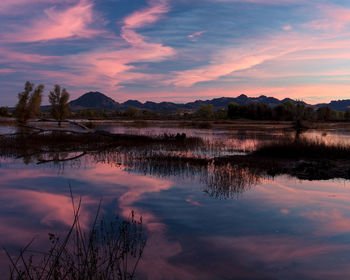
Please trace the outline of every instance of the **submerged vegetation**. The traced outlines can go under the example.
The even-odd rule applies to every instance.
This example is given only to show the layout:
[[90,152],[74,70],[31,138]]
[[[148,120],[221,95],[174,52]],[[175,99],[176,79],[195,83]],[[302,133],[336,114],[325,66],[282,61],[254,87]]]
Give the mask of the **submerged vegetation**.
[[33,240],[22,250],[17,258],[13,258],[8,251],[5,250],[10,262],[10,280],[61,280],[90,279],[111,280],[115,279],[122,280],[129,280],[135,278],[136,269],[141,259],[146,243],[145,234],[142,225],[142,218],[136,220],[132,211],[130,219],[123,220],[117,217],[115,220],[108,222],[103,218],[99,218],[100,210],[100,205],[97,211],[95,218],[89,230],[84,231],[80,222],[81,200],[75,207],[73,197],[72,199],[74,214],[74,220],[66,235],[62,238],[55,234],[49,233],[50,246],[48,250],[38,252],[31,249]]

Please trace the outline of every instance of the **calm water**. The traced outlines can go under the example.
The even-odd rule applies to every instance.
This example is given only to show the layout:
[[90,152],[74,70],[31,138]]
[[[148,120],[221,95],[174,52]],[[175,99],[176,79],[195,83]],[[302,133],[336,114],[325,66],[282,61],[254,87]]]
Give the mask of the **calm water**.
[[[103,197],[103,214],[107,217],[118,215],[128,218],[132,209],[138,215],[142,215],[148,239],[142,261],[138,269],[138,279],[346,279],[350,277],[350,181],[339,180],[325,181],[302,181],[289,177],[263,178],[255,176],[246,170],[221,170],[219,175],[213,170],[167,170],[160,168],[141,168],[136,165],[125,165],[121,160],[94,156],[85,156],[78,160],[59,165],[30,163],[26,165],[22,160],[5,158],[0,160],[0,244],[13,252],[25,245],[36,235],[36,240],[33,246],[37,248],[44,246],[49,232],[64,232],[72,223],[72,207],[69,192],[69,184],[76,198],[81,196],[83,201],[82,221],[83,227],[88,227],[100,201]],[[237,144],[252,139],[260,140],[258,136],[250,137],[243,141],[241,136],[234,138],[232,132],[200,130],[191,130],[192,133]],[[7,258],[1,253],[1,272],[6,273]],[[346,139],[346,134],[338,141]],[[316,136],[310,132],[308,137]]]

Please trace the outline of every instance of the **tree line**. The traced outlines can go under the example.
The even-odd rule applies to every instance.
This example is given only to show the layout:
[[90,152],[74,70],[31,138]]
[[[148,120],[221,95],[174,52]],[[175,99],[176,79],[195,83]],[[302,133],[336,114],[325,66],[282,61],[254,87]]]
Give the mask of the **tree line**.
[[302,102],[298,102],[294,103],[291,100],[273,107],[271,107],[265,104],[261,103],[252,103],[248,105],[240,105],[236,103],[229,103],[227,110],[227,117],[230,119],[234,119],[243,118],[255,120],[270,120],[293,121],[303,120],[316,121],[325,121],[346,120],[350,120],[350,109],[345,112],[334,110],[328,107],[321,107],[315,110],[315,109],[311,107],[306,105]]
[[[322,107],[315,109],[300,101],[295,102],[289,101],[273,107],[263,103],[251,103],[247,105],[242,105],[232,102],[226,108],[215,111],[212,104],[204,105],[193,112],[180,112],[173,114],[158,113],[150,110],[142,110],[132,106],[124,111],[118,111],[108,112],[104,110],[85,109],[71,114],[69,106],[69,94],[67,90],[56,84],[53,89],[49,94],[50,112],[50,116],[57,120],[60,127],[62,123],[68,116],[86,118],[91,119],[96,118],[100,119],[117,118],[142,119],[172,119],[191,119],[210,120],[233,119],[269,120],[292,121],[299,121],[303,120],[316,121],[327,121],[350,120],[350,109],[345,112],[333,110],[328,107]],[[13,113],[19,124],[26,124],[29,119],[37,117],[41,114],[40,109],[43,97],[44,85],[40,84],[37,86],[27,80],[24,87],[24,91],[18,94],[18,102]],[[10,116],[11,114],[7,107],[0,107],[0,116]]]

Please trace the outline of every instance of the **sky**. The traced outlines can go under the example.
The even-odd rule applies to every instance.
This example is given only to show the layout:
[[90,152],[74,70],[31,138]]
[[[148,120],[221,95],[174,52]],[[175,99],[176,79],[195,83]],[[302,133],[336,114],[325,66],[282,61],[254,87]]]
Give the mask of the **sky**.
[[56,83],[68,89],[72,100],[89,91],[99,91],[120,102],[132,99],[158,101],[186,102],[201,99],[208,99],[225,96],[234,97],[243,94],[250,96],[266,95],[281,98],[290,97],[314,104],[339,99],[350,99],[350,0],[0,0],[0,106],[13,106],[17,101],[17,94],[23,90],[25,81],[44,84],[46,96]]

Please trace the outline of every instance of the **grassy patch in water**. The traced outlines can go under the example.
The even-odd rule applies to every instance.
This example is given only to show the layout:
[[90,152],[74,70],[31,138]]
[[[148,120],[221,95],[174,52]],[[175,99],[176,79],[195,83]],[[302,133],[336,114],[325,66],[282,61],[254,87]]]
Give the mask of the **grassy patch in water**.
[[276,140],[269,143],[265,143],[259,146],[253,154],[258,156],[275,158],[298,159],[350,159],[350,146],[345,144],[329,144],[325,142],[318,139],[314,140],[310,140],[305,138],[293,139],[281,138]]

